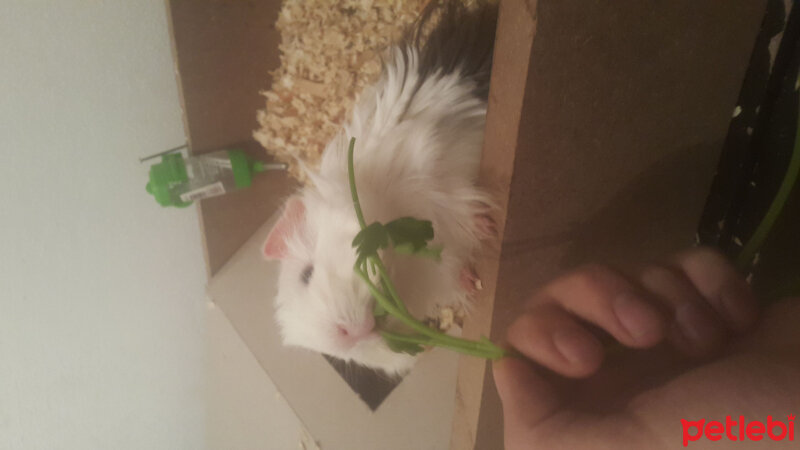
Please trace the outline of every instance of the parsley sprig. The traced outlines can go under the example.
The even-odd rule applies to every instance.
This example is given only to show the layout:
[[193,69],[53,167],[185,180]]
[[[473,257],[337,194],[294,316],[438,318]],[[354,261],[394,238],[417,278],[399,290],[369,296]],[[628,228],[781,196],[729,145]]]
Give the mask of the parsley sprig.
[[[413,330],[413,334],[398,333],[379,328],[379,332],[392,351],[413,354],[421,352],[425,346],[435,346],[444,347],[461,353],[494,360],[505,356],[505,351],[484,337],[477,341],[473,341],[448,335],[426,325],[412,316],[399,296],[379,255],[379,250],[392,248],[395,252],[439,260],[442,249],[427,246],[434,236],[434,231],[430,221],[416,219],[412,217],[403,217],[384,224],[377,222],[366,224],[358,197],[354,173],[353,161],[355,137],[349,142],[348,157],[348,172],[350,188],[354,207],[361,230],[355,237],[352,243],[357,253],[357,260],[354,269],[356,273],[365,283],[376,302],[374,313],[377,319],[383,318],[388,315],[394,317]],[[377,277],[378,283],[373,282],[370,274]]]

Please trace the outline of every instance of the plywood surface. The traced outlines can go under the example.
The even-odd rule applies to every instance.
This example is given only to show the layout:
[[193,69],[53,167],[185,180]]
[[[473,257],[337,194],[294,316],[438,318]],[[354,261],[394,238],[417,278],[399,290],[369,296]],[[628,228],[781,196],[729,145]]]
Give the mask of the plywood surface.
[[[271,79],[268,73],[279,65],[278,43],[280,38],[274,26],[281,1],[168,0],[167,7],[170,15],[177,74],[181,90],[187,136],[193,152],[201,153],[222,148],[241,148],[260,159],[267,160],[266,152],[252,139],[252,131],[257,128],[256,111],[264,106],[264,101],[259,92],[268,88]],[[209,274],[215,273],[276,209],[296,185],[284,173],[270,173],[256,178],[252,187],[244,191],[202,201],[199,209]]]
[[[487,334],[497,341],[527,295],[551,277],[587,261],[601,261],[623,266],[655,258],[693,243],[698,220],[765,7],[764,0],[676,0],[671,2],[556,0],[506,0],[502,2],[482,169],[482,182],[496,192],[503,207],[498,221],[502,230],[499,248],[488,251],[479,268],[487,288],[478,313],[466,325],[467,335]],[[463,358],[460,366],[452,449],[502,448],[502,417],[499,401],[487,365]]]

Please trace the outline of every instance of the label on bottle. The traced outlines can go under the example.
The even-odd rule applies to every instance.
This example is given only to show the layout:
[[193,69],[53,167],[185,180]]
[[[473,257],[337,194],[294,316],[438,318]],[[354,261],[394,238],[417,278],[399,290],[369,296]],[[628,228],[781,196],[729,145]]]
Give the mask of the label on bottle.
[[232,164],[229,158],[215,157],[208,157],[204,159],[204,162],[212,166],[220,168],[228,169],[232,169]]
[[221,181],[196,189],[187,192],[180,195],[181,200],[184,202],[190,202],[195,200],[217,196],[225,193],[225,189]]

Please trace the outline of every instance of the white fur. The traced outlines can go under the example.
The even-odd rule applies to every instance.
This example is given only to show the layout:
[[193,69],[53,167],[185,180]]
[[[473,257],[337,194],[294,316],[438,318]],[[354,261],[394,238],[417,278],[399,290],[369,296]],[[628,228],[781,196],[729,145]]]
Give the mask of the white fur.
[[[434,243],[444,246],[441,262],[386,252],[383,256],[399,293],[413,315],[420,318],[432,313],[435,305],[468,305],[469,296],[460,283],[460,271],[469,265],[481,237],[474,218],[491,204],[489,197],[476,186],[487,104],[473,94],[474,84],[456,75],[431,75],[414,90],[418,80],[417,54],[415,50],[406,50],[407,57],[397,48],[388,62],[382,78],[375,86],[363,93],[351,119],[340,135],[327,146],[323,155],[319,173],[310,175],[314,186],[305,188],[299,194],[306,207],[305,220],[287,242],[289,256],[283,259],[276,302],[277,318],[285,344],[304,347],[395,374],[407,371],[416,360],[408,355],[391,352],[381,338],[373,336],[348,349],[336,339],[336,323],[358,323],[371,313],[371,298],[364,284],[354,273],[355,253],[350,243],[359,229],[350,194],[347,173],[347,147],[351,136],[356,138],[354,164],[359,195],[367,223],[377,220],[385,223],[405,215],[432,221],[435,233]],[[313,264],[315,270],[307,287],[300,280],[300,274],[307,264]]]

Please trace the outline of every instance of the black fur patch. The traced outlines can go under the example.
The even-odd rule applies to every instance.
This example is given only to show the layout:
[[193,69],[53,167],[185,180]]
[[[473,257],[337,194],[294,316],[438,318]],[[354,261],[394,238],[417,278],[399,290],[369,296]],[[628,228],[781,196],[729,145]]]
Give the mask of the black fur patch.
[[[484,99],[488,98],[489,87],[497,17],[497,5],[479,1],[475,7],[469,8],[465,7],[462,0],[432,0],[421,14],[413,27],[407,31],[400,48],[416,48],[420,52],[419,70],[421,81],[435,74],[444,75],[456,73],[465,78],[472,79],[476,84],[475,95]],[[438,21],[425,40],[425,32],[438,17]]]

